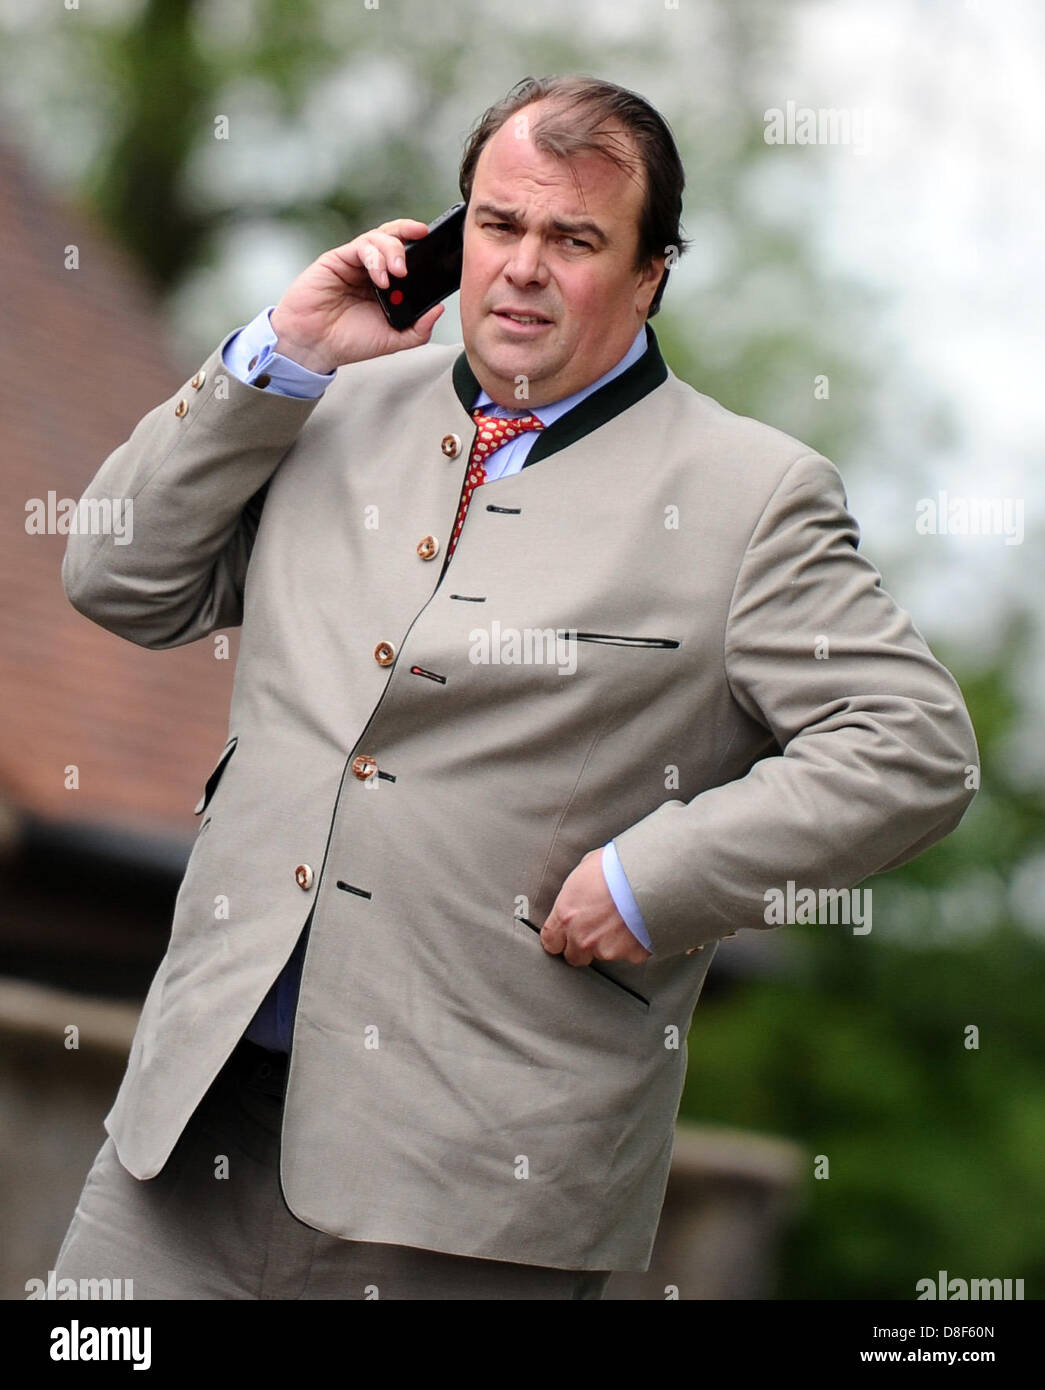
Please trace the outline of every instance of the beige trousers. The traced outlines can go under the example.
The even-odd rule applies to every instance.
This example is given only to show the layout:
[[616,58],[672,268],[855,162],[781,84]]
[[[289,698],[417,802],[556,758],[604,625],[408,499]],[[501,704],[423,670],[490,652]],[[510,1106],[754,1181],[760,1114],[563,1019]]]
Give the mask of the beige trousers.
[[161,1173],[149,1181],[136,1180],[119,1163],[112,1140],[107,1138],[92,1167],[55,1264],[56,1278],[132,1280],[134,1299],[602,1299],[609,1272],[575,1271],[473,1258],[409,1247],[343,1240],[300,1223],[286,1207],[278,1181],[284,1059],[243,1040],[224,1067],[190,1121]]

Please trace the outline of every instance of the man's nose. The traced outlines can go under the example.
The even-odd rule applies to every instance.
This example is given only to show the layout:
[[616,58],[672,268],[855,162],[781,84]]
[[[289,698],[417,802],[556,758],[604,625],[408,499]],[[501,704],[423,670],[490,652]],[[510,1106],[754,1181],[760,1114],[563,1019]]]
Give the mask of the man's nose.
[[504,268],[505,277],[515,285],[542,283],[547,279],[547,269],[544,262],[542,245],[540,236],[534,233],[521,236]]

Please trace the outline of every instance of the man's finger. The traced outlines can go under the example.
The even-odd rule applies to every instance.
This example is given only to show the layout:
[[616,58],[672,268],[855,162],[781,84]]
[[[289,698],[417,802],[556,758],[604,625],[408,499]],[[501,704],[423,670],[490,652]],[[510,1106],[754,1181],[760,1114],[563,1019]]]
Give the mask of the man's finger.
[[579,967],[586,967],[594,960],[593,952],[589,949],[583,949],[572,942],[568,942],[564,955],[565,960],[572,966]]
[[406,236],[410,239],[418,239],[429,231],[427,224],[416,219],[400,218],[382,224],[374,230],[391,234],[398,237]]
[[549,953],[556,954],[561,954],[567,944],[567,933],[553,906],[540,931],[540,942]]
[[366,234],[355,243],[353,252],[374,283],[385,289],[389,287],[391,275],[402,276],[405,272],[405,248],[403,242],[391,235],[375,231]]
[[408,334],[412,336],[417,340],[416,345],[423,345],[427,342],[436,322],[445,310],[445,306],[440,303],[429,310],[412,325],[410,329],[404,331],[404,337]]

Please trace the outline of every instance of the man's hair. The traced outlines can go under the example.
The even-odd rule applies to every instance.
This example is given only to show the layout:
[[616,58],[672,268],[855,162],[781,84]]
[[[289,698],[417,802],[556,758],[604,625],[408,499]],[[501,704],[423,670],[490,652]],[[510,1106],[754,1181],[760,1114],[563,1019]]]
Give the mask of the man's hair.
[[[526,132],[537,150],[568,162],[580,154],[599,153],[629,174],[634,174],[636,157],[645,174],[645,196],[639,219],[636,271],[647,269],[656,255],[681,255],[689,243],[682,235],[680,223],[685,175],[671,129],[657,111],[641,96],[615,84],[580,74],[523,79],[481,116],[469,136],[460,164],[459,184],[462,197],[469,202],[479,154],[493,134],[519,110],[539,100],[543,104]],[[669,274],[666,267],[646,316],[657,314]],[[612,132],[622,129],[633,139],[634,149]]]

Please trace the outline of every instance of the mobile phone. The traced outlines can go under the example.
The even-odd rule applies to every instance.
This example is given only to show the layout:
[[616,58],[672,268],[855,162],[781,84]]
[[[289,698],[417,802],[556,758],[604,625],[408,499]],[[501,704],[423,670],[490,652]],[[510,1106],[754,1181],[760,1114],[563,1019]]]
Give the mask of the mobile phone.
[[389,288],[375,286],[376,296],[391,327],[399,331],[409,328],[425,313],[460,287],[463,253],[463,234],[466,203],[458,202],[429,224],[429,231],[425,237],[405,244],[406,275],[402,276],[389,275]]

